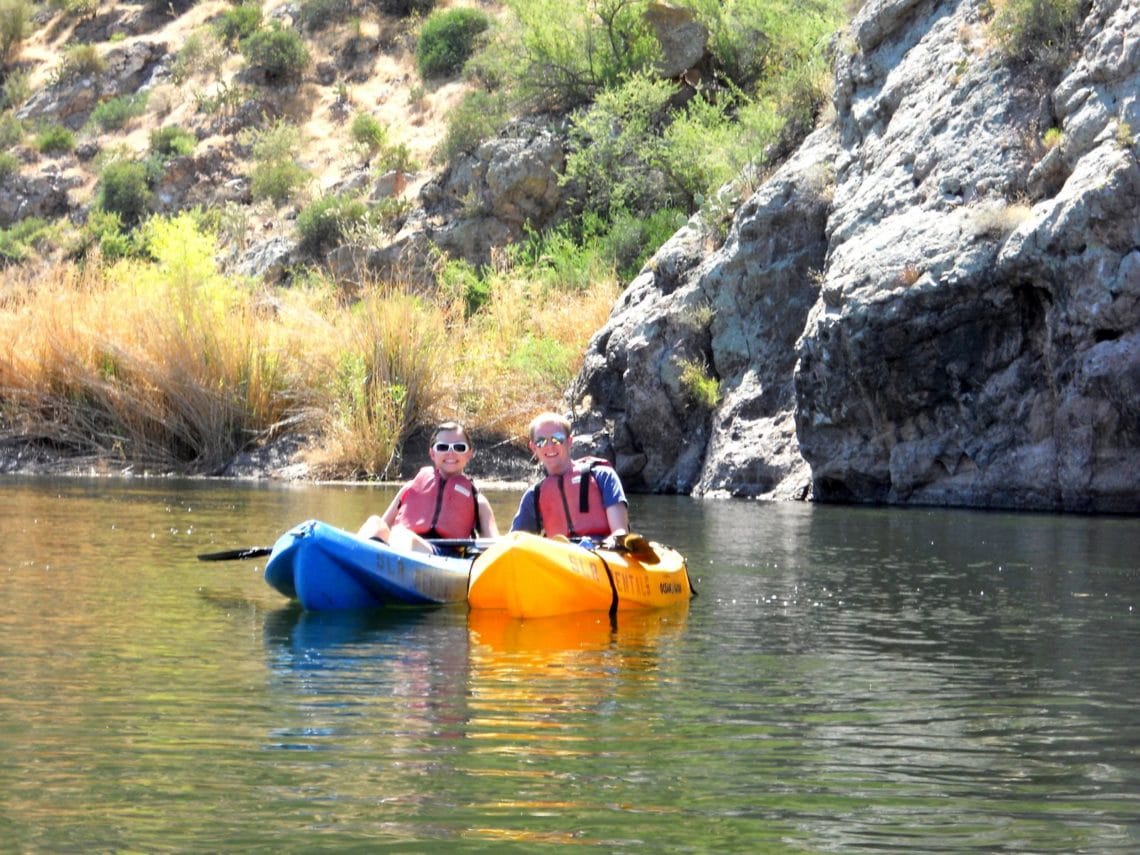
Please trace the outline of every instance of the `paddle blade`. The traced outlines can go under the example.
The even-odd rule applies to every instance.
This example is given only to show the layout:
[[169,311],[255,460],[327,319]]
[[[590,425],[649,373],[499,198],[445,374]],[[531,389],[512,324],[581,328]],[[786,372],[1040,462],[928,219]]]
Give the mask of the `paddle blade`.
[[269,555],[272,551],[272,547],[248,547],[243,549],[231,550],[212,553],[200,554],[197,556],[200,561],[217,561],[240,560]]

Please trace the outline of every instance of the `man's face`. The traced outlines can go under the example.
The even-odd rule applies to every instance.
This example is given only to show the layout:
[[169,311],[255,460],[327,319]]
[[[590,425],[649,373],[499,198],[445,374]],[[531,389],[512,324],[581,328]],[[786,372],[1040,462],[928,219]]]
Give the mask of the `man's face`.
[[570,442],[571,438],[558,423],[540,423],[535,429],[529,447],[534,455],[543,465],[549,474],[559,474],[571,469]]

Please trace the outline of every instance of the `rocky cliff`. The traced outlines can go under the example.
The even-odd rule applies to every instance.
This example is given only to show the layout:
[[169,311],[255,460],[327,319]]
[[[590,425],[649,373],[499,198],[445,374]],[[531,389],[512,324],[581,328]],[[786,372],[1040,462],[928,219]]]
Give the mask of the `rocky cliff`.
[[[1055,67],[1012,59],[994,47],[990,3],[977,0],[873,0],[860,11],[836,52],[835,113],[741,208],[722,247],[711,253],[696,221],[662,248],[631,285],[594,339],[571,394],[578,429],[614,459],[631,489],[711,495],[1103,512],[1140,512],[1140,88],[1140,12],[1136,0],[1095,0],[1085,6],[1071,52]],[[702,364],[721,387],[713,406],[696,404],[684,370]]]

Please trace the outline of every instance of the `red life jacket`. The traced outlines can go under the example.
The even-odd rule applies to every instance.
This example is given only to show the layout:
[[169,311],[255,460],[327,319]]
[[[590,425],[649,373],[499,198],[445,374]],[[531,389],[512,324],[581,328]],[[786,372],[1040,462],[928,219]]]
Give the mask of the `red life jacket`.
[[540,530],[547,536],[564,535],[570,537],[595,536],[607,536],[612,532],[600,490],[592,471],[598,465],[610,466],[609,462],[599,458],[584,458],[574,461],[573,468],[569,472],[558,475],[549,475],[535,486],[535,507]]
[[402,490],[395,522],[425,537],[452,538],[468,538],[474,536],[478,520],[476,487],[466,476],[460,475],[444,478],[431,466],[421,469],[408,485]]

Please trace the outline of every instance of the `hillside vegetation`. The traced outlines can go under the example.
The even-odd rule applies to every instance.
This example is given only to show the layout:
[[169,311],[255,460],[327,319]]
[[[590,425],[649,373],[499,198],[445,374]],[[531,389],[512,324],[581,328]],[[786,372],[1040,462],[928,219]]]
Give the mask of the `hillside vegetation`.
[[[291,434],[311,437],[307,461],[317,475],[388,477],[398,472],[407,436],[430,421],[458,417],[482,437],[516,438],[534,410],[558,405],[591,334],[601,326],[623,285],[681,223],[698,214],[711,246],[720,240],[735,207],[811,126],[827,95],[829,39],[842,20],[838,2],[688,0],[672,4],[708,36],[698,63],[679,74],[665,71],[662,45],[640,0],[482,3],[334,0],[255,4],[0,0],[0,175],[9,195],[46,184],[67,188],[50,216],[3,213],[0,222],[0,429],[8,440],[171,471],[218,472],[241,449]],[[497,250],[490,265],[441,254],[430,285],[335,275],[324,261],[337,246],[374,244],[401,227],[430,176],[446,172],[520,116],[546,123],[564,140],[567,204],[555,223]],[[274,280],[238,272],[251,237],[268,231],[294,244],[296,262]],[[97,81],[128,78],[133,57],[161,56],[129,91],[108,92]],[[370,192],[387,179],[393,193]]]

